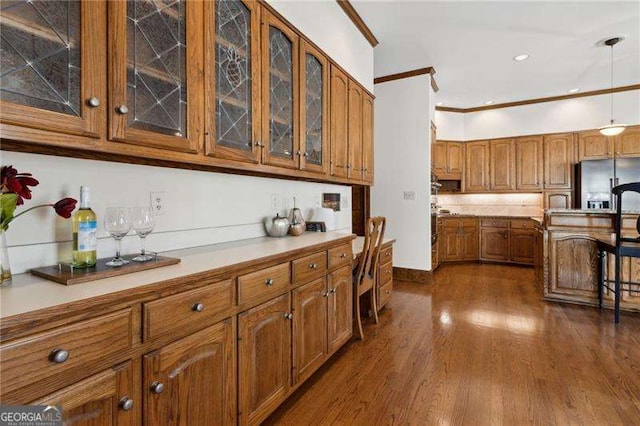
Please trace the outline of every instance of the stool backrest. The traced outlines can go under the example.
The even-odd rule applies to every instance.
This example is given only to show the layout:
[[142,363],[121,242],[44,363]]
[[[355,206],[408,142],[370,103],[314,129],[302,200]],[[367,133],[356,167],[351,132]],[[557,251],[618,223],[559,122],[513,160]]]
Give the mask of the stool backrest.
[[[625,192],[634,192],[640,194],[640,182],[634,182],[615,186],[617,187],[612,188],[612,192],[616,197],[616,219],[615,223],[616,241],[616,245],[620,245],[622,242],[621,234],[622,228],[622,194]],[[636,227],[640,236],[640,215],[639,215],[636,226]]]

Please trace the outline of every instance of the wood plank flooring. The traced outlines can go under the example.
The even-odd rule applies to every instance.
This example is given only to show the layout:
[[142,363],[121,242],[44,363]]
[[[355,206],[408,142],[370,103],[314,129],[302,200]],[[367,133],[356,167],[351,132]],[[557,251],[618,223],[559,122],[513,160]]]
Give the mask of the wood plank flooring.
[[445,265],[435,272],[433,283],[428,285],[405,282],[394,282],[394,293],[380,317],[380,325],[366,325],[364,343],[353,339],[281,406],[264,424],[313,425],[326,424],[349,425],[406,424],[425,425],[640,425],[640,314],[623,314],[620,325],[614,326],[612,311],[600,312],[594,308],[542,302],[540,290],[534,287],[533,269],[493,264]]

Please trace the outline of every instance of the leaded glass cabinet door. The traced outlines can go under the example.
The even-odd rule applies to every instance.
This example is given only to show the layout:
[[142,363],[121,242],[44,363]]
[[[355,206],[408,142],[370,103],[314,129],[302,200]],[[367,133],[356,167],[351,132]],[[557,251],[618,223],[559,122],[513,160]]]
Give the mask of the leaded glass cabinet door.
[[182,0],[168,1],[142,0],[109,0],[109,16],[110,126],[110,140],[177,151],[196,152],[202,141],[204,124],[202,120],[204,89],[199,73],[203,69],[202,32],[202,2]]
[[300,169],[322,173],[327,173],[328,145],[328,113],[329,65],[327,59],[316,48],[301,40],[300,55],[300,97],[301,103],[300,112],[300,148],[302,155],[300,162]]
[[300,155],[298,127],[299,123],[298,106],[298,76],[299,72],[298,37],[293,31],[268,12],[263,10],[262,43],[262,97],[263,119],[262,123],[263,133],[263,163],[283,167],[298,168]]
[[49,1],[4,1],[0,2],[0,62],[0,98],[2,103],[0,118],[3,123],[98,138],[104,133],[106,100],[105,50],[106,28],[106,7],[104,2],[71,0]]
[[205,1],[205,9],[207,38],[206,43],[214,48],[206,49],[206,77],[207,97],[206,124],[208,130],[206,136],[206,151],[207,155],[239,161],[259,163],[261,151],[260,134],[260,47],[259,43],[260,23],[258,3],[254,1],[232,0]]

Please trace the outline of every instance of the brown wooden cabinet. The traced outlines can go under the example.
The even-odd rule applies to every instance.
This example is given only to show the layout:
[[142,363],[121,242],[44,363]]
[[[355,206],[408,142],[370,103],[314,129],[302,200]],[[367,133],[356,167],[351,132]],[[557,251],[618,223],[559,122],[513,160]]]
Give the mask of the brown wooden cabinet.
[[376,294],[377,300],[378,310],[382,309],[390,298],[393,292],[393,248],[391,244],[381,247],[380,258],[377,274],[377,296]]
[[437,175],[440,180],[462,180],[464,165],[464,143],[460,142],[444,141],[437,141],[432,144],[431,152],[432,160],[432,171]]
[[[158,350],[144,356],[144,425],[156,425],[209,424],[213,418],[217,423],[229,425],[236,424],[236,379],[235,336],[234,323],[230,318],[222,322],[167,345]],[[257,368],[254,364],[249,368]]]
[[535,234],[534,230],[519,230],[511,229],[509,235],[509,262],[532,265],[534,264],[535,250]]
[[443,261],[470,261],[479,259],[479,243],[478,222],[477,218],[443,218],[444,241],[443,242]]
[[545,209],[568,209],[572,208],[573,204],[572,197],[572,191],[543,191],[543,203]]
[[348,177],[354,180],[361,180],[363,171],[362,160],[363,149],[362,138],[362,119],[363,91],[353,80],[349,80],[348,89]]
[[489,180],[489,188],[493,191],[512,191],[516,189],[516,147],[514,139],[499,139],[490,141]]
[[543,164],[543,136],[531,136],[516,139],[516,190],[521,191],[540,191],[543,187],[543,175],[544,171]]
[[292,291],[293,333],[293,381],[294,385],[306,379],[324,362],[327,351],[327,299],[329,295],[325,279],[321,279],[311,282]]
[[544,189],[572,189],[572,180],[574,160],[574,134],[570,133],[547,135],[543,137],[544,151]]
[[[114,1],[109,3],[109,21],[108,65],[109,87],[109,139],[115,141],[168,150],[195,153],[203,144],[203,119],[204,87],[200,72],[204,67],[203,61],[202,22],[201,4],[197,2],[186,2],[182,8],[171,8],[171,14],[150,1],[130,2]],[[184,31],[174,31],[173,28],[184,28]]]
[[538,289],[542,291],[544,287],[544,227],[541,225],[537,225],[535,229],[535,235],[534,239],[535,249],[534,262],[534,266],[536,285]]
[[363,179],[365,182],[373,184],[374,180],[374,99],[366,93],[363,94],[362,119],[362,130],[363,134],[362,138],[363,150]]
[[535,245],[535,238],[534,225],[532,221],[528,219],[487,218],[480,218],[481,229],[480,238],[480,260],[532,265],[534,261]]
[[328,312],[328,353],[332,354],[352,337],[353,309],[353,288],[351,270],[350,266],[339,269],[329,274],[327,284],[329,293],[327,306]]
[[238,320],[238,333],[239,345],[238,349],[239,419],[242,424],[258,424],[285,399],[289,392],[291,384],[291,316],[290,293],[282,295],[239,315]]
[[614,138],[605,136],[596,130],[591,130],[587,131],[578,132],[578,161],[587,160],[613,158],[614,152]]
[[473,142],[467,143],[465,148],[466,152],[465,156],[464,187],[464,192],[485,192],[489,190],[490,174],[489,170],[490,166],[490,150],[488,141],[482,141],[480,142]]
[[332,176],[344,178],[348,177],[348,143],[349,125],[348,118],[349,80],[345,73],[332,65],[331,70],[330,125],[331,132],[330,147],[330,153],[331,157],[330,172]]
[[140,395],[140,360],[129,361],[89,377],[35,401],[31,401],[30,405],[42,405],[61,406],[64,424],[83,425],[104,425],[133,426],[141,424],[142,405]]
[[484,260],[501,261],[505,262],[509,260],[509,230],[506,228],[486,228],[482,227],[480,235],[480,259]]
[[615,137],[615,158],[640,157],[640,126],[630,126],[621,134]]

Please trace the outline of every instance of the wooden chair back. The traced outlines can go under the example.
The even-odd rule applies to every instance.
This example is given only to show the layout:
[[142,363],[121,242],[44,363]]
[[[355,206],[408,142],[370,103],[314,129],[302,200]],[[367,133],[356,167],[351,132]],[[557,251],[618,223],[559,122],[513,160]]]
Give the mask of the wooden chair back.
[[365,231],[365,237],[363,249],[355,276],[358,290],[358,294],[362,294],[366,291],[374,287],[378,268],[379,256],[385,232],[386,224],[386,218],[382,217],[372,217],[367,220]]
[[[616,217],[615,223],[616,241],[616,245],[619,246],[625,241],[632,241],[636,239],[623,238],[621,234],[622,228],[622,194],[625,192],[634,192],[640,194],[640,182],[633,182],[631,183],[623,184],[612,188],[612,192],[616,197]],[[640,217],[639,215],[636,226],[639,234],[640,234]]]

